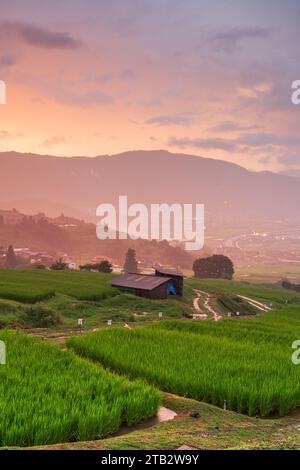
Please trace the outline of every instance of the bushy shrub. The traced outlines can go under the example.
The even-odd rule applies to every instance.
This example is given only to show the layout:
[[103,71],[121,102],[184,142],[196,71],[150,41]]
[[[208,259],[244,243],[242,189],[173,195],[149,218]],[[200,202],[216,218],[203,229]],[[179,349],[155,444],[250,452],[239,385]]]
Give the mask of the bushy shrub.
[[16,326],[16,325],[18,322],[18,317],[16,314],[9,312],[11,313],[4,313],[0,312],[0,329],[11,327],[9,328]]
[[28,326],[37,327],[47,327],[54,326],[62,322],[61,321],[60,317],[55,311],[50,308],[39,305],[33,305],[35,306],[26,307],[21,315],[21,322]]
[[18,324],[20,312],[22,311],[22,307],[9,301],[5,300],[0,300],[0,329],[8,327],[13,327],[17,325]]

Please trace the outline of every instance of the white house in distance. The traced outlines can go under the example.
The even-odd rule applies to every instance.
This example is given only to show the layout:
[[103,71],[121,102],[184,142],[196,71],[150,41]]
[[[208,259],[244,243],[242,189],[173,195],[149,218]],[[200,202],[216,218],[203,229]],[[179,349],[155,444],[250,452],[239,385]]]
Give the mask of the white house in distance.
[[67,267],[68,265],[68,269],[76,270],[77,268],[77,263],[73,261],[69,261],[71,262],[68,262]]

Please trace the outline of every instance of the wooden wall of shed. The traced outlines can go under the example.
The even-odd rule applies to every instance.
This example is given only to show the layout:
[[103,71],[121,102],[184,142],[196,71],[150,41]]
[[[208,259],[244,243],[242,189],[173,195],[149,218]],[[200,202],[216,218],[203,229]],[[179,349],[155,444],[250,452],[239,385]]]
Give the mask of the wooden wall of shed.
[[165,283],[149,291],[150,290],[135,290],[136,295],[147,298],[154,299],[163,299],[167,298],[167,283]]

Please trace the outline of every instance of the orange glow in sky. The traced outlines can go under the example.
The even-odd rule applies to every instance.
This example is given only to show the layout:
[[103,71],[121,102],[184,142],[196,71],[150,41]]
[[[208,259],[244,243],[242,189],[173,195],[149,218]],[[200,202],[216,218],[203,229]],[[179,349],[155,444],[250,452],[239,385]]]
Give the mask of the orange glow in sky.
[[88,156],[117,153],[134,149],[162,149],[232,161],[254,170],[280,170],[300,167],[299,107],[292,106],[290,84],[297,78],[299,50],[297,15],[300,10],[294,0],[275,5],[271,12],[266,2],[246,1],[242,10],[227,2],[165,0],[158,2],[119,0],[110,2],[99,0],[52,1],[46,6],[34,0],[24,1],[1,1],[0,42],[0,78],[7,84],[7,105],[0,105],[0,151],[11,150],[65,156],[81,155]]

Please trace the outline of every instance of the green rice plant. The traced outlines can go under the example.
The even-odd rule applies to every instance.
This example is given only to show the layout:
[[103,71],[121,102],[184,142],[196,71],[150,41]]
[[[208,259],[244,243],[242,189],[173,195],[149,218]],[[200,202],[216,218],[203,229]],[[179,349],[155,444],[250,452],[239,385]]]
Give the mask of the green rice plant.
[[16,270],[0,270],[0,298],[13,300],[25,303],[33,303],[49,299],[57,293],[68,295],[76,298],[80,300],[86,300],[95,301],[104,299],[110,296],[116,295],[116,290],[108,284],[108,280],[112,279],[113,275],[100,273],[80,272],[68,270],[64,271],[28,270],[24,271]]
[[122,424],[131,425],[154,415],[159,407],[160,395],[157,390],[140,381],[132,382],[107,371],[97,365],[76,357],[72,352],[60,350],[54,346],[43,343],[40,339],[27,336],[15,331],[5,330],[0,333],[0,340],[5,341],[7,353],[7,365],[0,365],[0,446],[30,446],[80,440],[98,439],[117,431]]
[[226,337],[238,341],[247,341],[258,344],[262,343],[273,344],[281,344],[284,348],[289,348],[294,340],[300,337],[300,321],[299,308],[295,306],[290,306],[274,312],[270,312],[252,319],[237,319],[223,318],[220,322],[186,321],[164,321],[151,325],[151,329],[162,329],[205,335],[215,336],[223,338]]
[[[264,329],[269,314],[265,314],[263,322],[255,319],[243,320],[227,320],[220,322],[201,321],[197,322],[183,320],[159,322],[155,325],[128,330],[119,328],[108,329],[69,339],[67,343],[77,354],[87,357],[131,378],[143,378],[165,391],[223,406],[225,399],[228,408],[245,414],[267,416],[274,413],[285,414],[300,405],[300,368],[292,364],[291,355],[293,351],[291,347],[293,340],[300,338],[300,329],[292,331],[287,322],[287,329],[280,332],[281,327],[270,317],[269,328]],[[285,316],[290,317],[296,314],[288,310]],[[299,319],[294,319],[294,326],[299,323]]]

